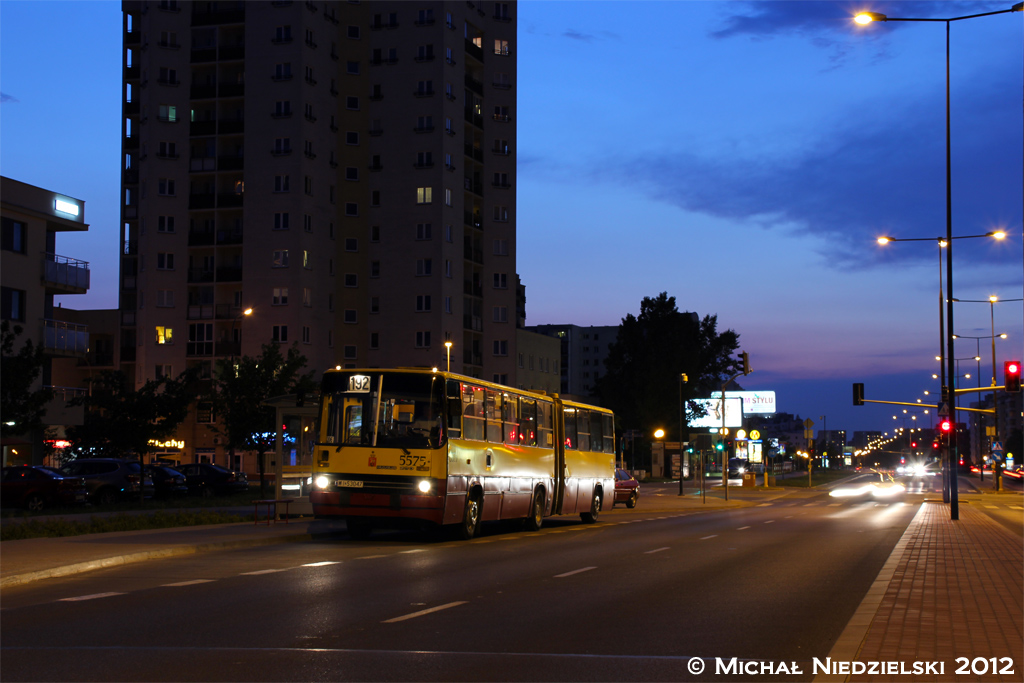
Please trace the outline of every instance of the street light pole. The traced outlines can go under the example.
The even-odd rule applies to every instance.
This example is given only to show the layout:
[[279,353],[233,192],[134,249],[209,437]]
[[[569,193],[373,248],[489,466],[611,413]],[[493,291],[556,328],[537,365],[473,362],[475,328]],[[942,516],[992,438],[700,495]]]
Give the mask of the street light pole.
[[[944,19],[932,18],[892,18],[880,13],[864,12],[855,17],[856,22],[863,25],[876,21],[911,21],[942,22],[946,23],[946,95],[945,99],[946,137],[946,237],[948,242],[946,255],[947,287],[946,316],[948,333],[946,337],[947,357],[947,378],[951,378],[955,372],[953,331],[954,327],[953,309],[952,214],[951,143],[950,102],[950,23],[954,21],[1019,11],[1024,10],[1024,2],[1019,2],[1009,9]],[[953,427],[950,431],[948,453],[947,459],[949,463],[950,511],[951,520],[959,520],[959,504],[957,488],[956,453],[956,413],[955,408],[950,411]],[[942,403],[949,407],[953,395],[948,384],[942,386]]]
[[679,441],[680,463],[680,472],[679,493],[680,497],[684,495],[684,454],[683,441],[685,420],[684,419],[683,388],[683,384],[687,382],[688,378],[685,373],[681,373],[679,384]]

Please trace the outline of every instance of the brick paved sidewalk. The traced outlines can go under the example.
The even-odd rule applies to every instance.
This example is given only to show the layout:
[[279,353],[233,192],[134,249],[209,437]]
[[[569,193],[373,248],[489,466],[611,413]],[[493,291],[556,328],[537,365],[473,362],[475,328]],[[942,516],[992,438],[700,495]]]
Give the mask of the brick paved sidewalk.
[[[849,681],[1024,681],[1024,539],[1018,538],[980,511],[961,504],[959,521],[951,521],[947,505],[926,502],[906,531],[893,555],[895,566],[854,660],[862,662],[892,661],[913,662],[945,662],[942,675],[852,675]],[[998,671],[1011,667],[1005,658],[1012,658],[1012,674],[992,674],[994,662]],[[968,658],[967,675],[955,673],[962,665],[956,658]]]

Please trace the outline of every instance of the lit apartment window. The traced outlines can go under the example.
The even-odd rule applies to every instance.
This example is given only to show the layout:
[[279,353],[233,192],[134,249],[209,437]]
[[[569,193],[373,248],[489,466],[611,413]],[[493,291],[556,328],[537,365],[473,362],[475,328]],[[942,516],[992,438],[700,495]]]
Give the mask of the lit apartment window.
[[283,306],[288,304],[288,288],[273,288],[272,305],[277,306]]
[[415,344],[417,348],[426,348],[430,347],[430,331],[416,331],[416,342]]
[[273,253],[272,267],[279,268],[288,267],[289,254],[288,250],[275,250]]
[[158,216],[158,232],[163,233],[171,233],[175,232],[175,221],[174,216],[162,216]]
[[172,328],[160,326],[155,327],[156,337],[156,343],[160,345],[172,344]]
[[432,187],[421,187],[416,189],[416,204],[428,204],[432,203]]
[[429,276],[432,272],[432,259],[426,258],[428,259],[418,259],[416,263],[416,276]]
[[509,155],[509,144],[507,140],[503,139],[494,139],[494,145],[492,151],[497,154],[505,155]]
[[431,295],[416,295],[416,312],[427,312],[431,311]]
[[157,270],[174,270],[174,253],[169,253],[161,252],[157,254]]
[[494,54],[501,55],[509,55],[509,40],[494,39]]
[[273,230],[289,230],[289,212],[276,212],[274,215],[274,219]]
[[166,122],[177,122],[176,106],[172,105],[161,104],[158,108],[158,120]]
[[312,261],[310,252],[307,250],[303,250],[303,268],[307,270],[312,270]]
[[287,325],[275,325],[272,329],[272,341],[276,342],[283,343],[288,341],[288,330]]

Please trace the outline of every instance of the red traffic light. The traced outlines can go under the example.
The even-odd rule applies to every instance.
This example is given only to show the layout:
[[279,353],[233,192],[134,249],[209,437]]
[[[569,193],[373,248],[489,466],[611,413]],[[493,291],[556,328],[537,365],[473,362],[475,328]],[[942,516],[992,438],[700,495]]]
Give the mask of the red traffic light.
[[1021,392],[1021,362],[1014,360],[1004,362],[1004,383],[1006,392]]
[[952,427],[952,424],[950,420],[943,420],[940,424],[940,430],[947,433],[951,431]]

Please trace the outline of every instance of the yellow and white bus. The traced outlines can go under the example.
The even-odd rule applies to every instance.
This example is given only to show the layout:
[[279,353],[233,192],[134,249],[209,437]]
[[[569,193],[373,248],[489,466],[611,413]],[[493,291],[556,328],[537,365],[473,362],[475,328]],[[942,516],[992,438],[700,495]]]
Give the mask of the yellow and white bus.
[[366,537],[375,526],[457,526],[462,539],[475,537],[482,521],[522,519],[528,529],[538,530],[546,516],[578,513],[585,522],[595,522],[604,504],[614,502],[615,441],[613,413],[603,408],[559,399],[557,395],[530,392],[459,375],[425,369],[348,369],[326,371],[322,382],[319,437],[314,449],[313,482],[310,498],[316,518],[344,518],[353,537]]

